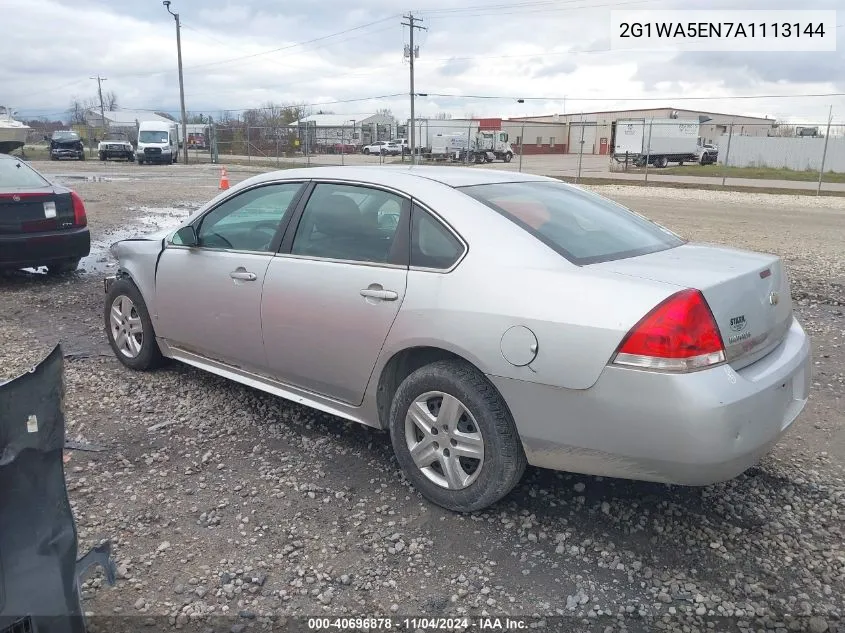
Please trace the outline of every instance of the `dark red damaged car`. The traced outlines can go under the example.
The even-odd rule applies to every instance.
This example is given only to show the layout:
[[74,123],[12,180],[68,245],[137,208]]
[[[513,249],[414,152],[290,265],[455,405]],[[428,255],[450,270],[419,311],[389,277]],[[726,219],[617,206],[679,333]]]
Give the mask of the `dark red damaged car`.
[[0,269],[13,269],[46,266],[49,273],[56,274],[67,273],[76,270],[80,260],[90,253],[90,236],[84,203],[76,192],[51,182],[23,161],[10,155],[0,154]]

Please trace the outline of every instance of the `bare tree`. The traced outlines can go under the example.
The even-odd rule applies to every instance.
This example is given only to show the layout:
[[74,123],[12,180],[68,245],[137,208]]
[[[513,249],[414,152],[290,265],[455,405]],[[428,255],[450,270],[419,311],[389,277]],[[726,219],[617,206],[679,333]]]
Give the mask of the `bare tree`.
[[778,124],[769,129],[769,136],[778,137],[793,137],[797,136],[797,129],[795,125],[783,124]]
[[103,98],[104,105],[104,109],[108,111],[115,111],[119,109],[118,101],[118,97],[114,91],[108,91]]
[[86,113],[94,107],[94,103],[92,99],[84,100],[78,97],[74,97],[72,100],[67,112],[68,114],[70,124],[86,124]]
[[450,120],[452,117],[451,113],[447,112],[438,112],[434,117],[435,120]]

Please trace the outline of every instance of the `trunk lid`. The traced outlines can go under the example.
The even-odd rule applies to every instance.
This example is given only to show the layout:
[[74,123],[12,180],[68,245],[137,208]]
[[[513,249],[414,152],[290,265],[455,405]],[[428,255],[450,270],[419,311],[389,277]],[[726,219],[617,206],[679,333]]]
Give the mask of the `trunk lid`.
[[56,192],[50,185],[45,187],[25,190],[7,189],[0,190],[0,234],[32,233],[33,232],[50,231],[74,227],[73,205],[70,193]]
[[781,259],[776,256],[705,244],[685,244],[678,247],[637,257],[595,264],[590,266],[624,275],[662,282],[684,288],[695,288],[702,292],[713,314],[725,345],[727,360],[736,370],[749,365],[772,351],[784,338],[792,322],[792,303],[788,279]]

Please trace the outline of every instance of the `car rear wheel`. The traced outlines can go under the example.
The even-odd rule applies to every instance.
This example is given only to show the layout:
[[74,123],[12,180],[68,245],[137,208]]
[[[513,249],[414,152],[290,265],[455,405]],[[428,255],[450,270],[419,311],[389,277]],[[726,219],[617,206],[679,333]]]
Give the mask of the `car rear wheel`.
[[433,503],[454,511],[469,512],[484,508],[498,501],[515,487],[523,475],[526,465],[526,459],[515,424],[500,394],[476,368],[462,360],[444,360],[427,365],[415,371],[402,382],[393,399],[390,414],[391,441],[399,464],[414,487]]
[[123,278],[115,280],[106,296],[104,315],[106,331],[110,345],[120,362],[131,369],[143,371],[156,368],[162,364],[164,359],[158,346],[149,313],[140,292],[131,280]]
[[78,267],[80,261],[79,257],[78,258],[70,259],[52,263],[47,266],[47,273],[50,275],[58,275],[67,274],[75,271]]

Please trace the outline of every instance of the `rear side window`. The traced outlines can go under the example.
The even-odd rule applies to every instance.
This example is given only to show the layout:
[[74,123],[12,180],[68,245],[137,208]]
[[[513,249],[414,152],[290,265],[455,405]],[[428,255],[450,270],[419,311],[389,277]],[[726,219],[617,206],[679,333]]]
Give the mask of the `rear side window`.
[[583,265],[632,257],[674,248],[684,243],[682,239],[667,229],[612,201],[596,194],[554,182],[520,182],[477,185],[459,188],[465,193],[505,216],[576,265]]
[[417,205],[414,205],[412,216],[412,233],[410,266],[437,269],[447,270],[458,261],[464,252],[464,246],[443,224]]
[[0,188],[7,188],[45,187],[50,184],[43,177],[30,167],[16,159],[0,159]]

